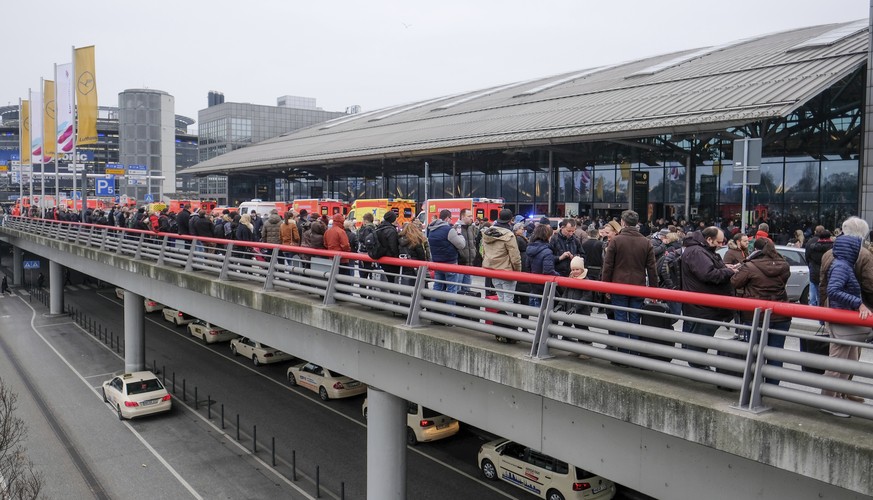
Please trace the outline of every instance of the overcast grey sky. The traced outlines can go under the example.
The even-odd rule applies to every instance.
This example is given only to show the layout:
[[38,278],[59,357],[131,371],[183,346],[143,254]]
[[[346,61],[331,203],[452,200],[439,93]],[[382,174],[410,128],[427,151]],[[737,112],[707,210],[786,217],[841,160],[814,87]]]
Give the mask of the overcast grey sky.
[[[0,102],[14,104],[39,87],[40,77],[52,78],[53,64],[69,63],[71,46],[95,45],[99,105],[117,106],[117,93],[134,87],[164,90],[175,97],[176,113],[197,119],[197,111],[206,107],[208,90],[222,91],[227,101],[274,105],[281,94],[315,97],[320,108],[337,112],[357,103],[366,110],[680,50],[714,45],[750,36],[801,27],[868,18],[869,0],[735,0],[719,2],[696,0],[613,0],[609,1],[555,0],[445,0],[429,2],[391,0],[312,2],[288,0],[191,0],[140,2],[109,0],[50,0],[38,2],[8,2],[4,7],[4,73],[0,79]],[[56,23],[40,20],[36,15],[71,5],[82,5],[58,16]]]

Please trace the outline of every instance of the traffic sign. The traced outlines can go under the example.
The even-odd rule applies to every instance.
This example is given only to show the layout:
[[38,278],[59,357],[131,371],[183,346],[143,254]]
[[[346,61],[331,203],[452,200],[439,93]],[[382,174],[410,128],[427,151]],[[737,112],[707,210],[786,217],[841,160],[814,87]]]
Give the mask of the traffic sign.
[[95,191],[97,196],[114,196],[115,192],[115,184],[114,179],[95,179]]
[[146,186],[147,182],[145,178],[131,177],[129,178],[128,179],[128,185],[131,186]]
[[148,172],[147,165],[128,165],[127,172],[128,176],[139,177],[145,177]]
[[144,196],[144,200],[146,203],[150,203],[154,202],[154,198],[152,194],[149,193]]
[[106,169],[105,167],[105,174],[120,175],[124,175],[126,171],[122,168],[118,169],[114,168],[109,168],[108,165]]
[[40,261],[38,260],[27,260],[23,262],[24,266],[22,267],[26,270],[31,269],[40,269]]

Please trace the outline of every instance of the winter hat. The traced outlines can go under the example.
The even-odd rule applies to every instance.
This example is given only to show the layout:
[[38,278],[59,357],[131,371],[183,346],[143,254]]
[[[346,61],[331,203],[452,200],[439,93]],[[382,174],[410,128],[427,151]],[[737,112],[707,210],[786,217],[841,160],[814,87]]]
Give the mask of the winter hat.
[[579,256],[575,256],[571,261],[570,265],[570,269],[573,270],[578,269],[582,271],[582,274],[577,279],[584,279],[587,275],[589,271],[585,268],[584,259]]
[[539,219],[539,223],[545,225],[550,225],[550,222],[548,218],[544,216]]
[[345,219],[343,215],[339,213],[335,214],[334,214],[332,218],[334,223],[337,224],[341,225],[343,224]]
[[397,213],[393,211],[388,211],[384,214],[383,219],[386,221],[393,224],[396,221],[397,217]]
[[498,222],[508,223],[512,221],[513,215],[511,210],[509,209],[503,208],[505,209],[501,209],[499,213]]

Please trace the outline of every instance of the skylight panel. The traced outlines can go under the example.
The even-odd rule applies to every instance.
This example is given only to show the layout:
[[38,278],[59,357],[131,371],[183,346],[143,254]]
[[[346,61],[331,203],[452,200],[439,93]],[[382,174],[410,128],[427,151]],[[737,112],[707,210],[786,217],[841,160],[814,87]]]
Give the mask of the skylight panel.
[[451,95],[447,96],[444,96],[426,101],[417,103],[404,107],[389,112],[371,119],[368,121],[376,121],[408,111],[412,110],[432,104],[443,100],[452,98],[461,94],[459,93]]
[[495,88],[489,89],[479,93],[468,96],[462,98],[442,105],[433,109],[432,111],[443,110],[483,97],[499,92],[535,81],[535,79],[518,82],[513,83]]
[[804,50],[805,49],[829,46],[858,33],[868,28],[868,20],[862,19],[839,26],[822,34],[805,41],[791,47],[788,51]]
[[614,67],[618,65],[612,65],[608,66],[605,66],[593,68],[558,79],[533,88],[512,97],[519,97],[533,95],[558,86],[571,81],[588,76],[592,74],[606,70]]

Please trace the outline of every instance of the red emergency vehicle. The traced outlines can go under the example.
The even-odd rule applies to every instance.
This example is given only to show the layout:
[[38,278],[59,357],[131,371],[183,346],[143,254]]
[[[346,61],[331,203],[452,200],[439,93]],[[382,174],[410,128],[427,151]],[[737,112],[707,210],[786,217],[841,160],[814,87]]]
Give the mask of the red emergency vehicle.
[[332,216],[336,214],[348,215],[349,209],[349,204],[337,199],[305,199],[301,200],[295,200],[292,204],[292,209],[297,213],[304,209],[310,214],[312,214]]
[[496,199],[482,198],[450,198],[448,199],[431,199],[426,201],[424,205],[424,210],[419,216],[424,224],[428,224],[437,218],[440,212],[444,209],[449,210],[452,214],[451,224],[453,224],[458,221],[461,209],[466,209],[472,211],[475,220],[484,220],[493,222],[498,219],[500,210],[504,207],[504,200],[501,198]]
[[396,212],[398,216],[397,223],[401,226],[415,217],[416,202],[410,199],[394,198],[381,198],[379,199],[359,199],[352,203],[351,208],[348,214],[348,218],[355,220],[355,225],[359,227],[363,224],[363,217],[364,213],[372,213],[376,224],[381,222],[385,213],[390,210]]

